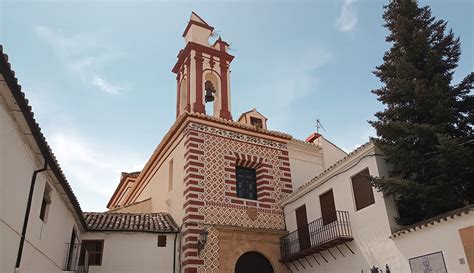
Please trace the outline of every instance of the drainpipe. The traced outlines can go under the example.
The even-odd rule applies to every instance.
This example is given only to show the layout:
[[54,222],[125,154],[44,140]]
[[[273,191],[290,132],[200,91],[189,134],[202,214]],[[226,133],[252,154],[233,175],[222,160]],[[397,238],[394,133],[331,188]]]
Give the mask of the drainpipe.
[[35,185],[37,176],[37,174],[47,170],[47,162],[45,158],[44,159],[44,165],[42,169],[35,170],[33,173],[30,188],[24,220],[23,225],[18,252],[15,268],[15,272],[19,272],[20,265],[22,256],[23,248],[26,234],[28,223],[31,206],[32,199]]
[[173,260],[173,273],[175,273],[176,269],[176,249],[178,234],[178,232],[175,233],[174,244]]

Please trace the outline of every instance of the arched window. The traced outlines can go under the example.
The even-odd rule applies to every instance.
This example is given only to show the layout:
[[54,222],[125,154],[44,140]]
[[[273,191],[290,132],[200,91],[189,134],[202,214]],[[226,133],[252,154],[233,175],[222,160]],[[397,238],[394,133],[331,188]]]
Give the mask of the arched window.
[[235,273],[274,273],[271,263],[267,260],[265,256],[257,252],[248,252],[240,256],[236,264],[235,269]]

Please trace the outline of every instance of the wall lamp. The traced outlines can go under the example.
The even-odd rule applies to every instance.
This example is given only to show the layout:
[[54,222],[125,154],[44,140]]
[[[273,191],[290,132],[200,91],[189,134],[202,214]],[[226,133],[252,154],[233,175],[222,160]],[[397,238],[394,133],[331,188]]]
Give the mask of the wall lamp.
[[198,240],[198,256],[203,248],[204,249],[205,246],[207,242],[208,237],[208,233],[209,234],[207,230],[202,230],[199,235]]

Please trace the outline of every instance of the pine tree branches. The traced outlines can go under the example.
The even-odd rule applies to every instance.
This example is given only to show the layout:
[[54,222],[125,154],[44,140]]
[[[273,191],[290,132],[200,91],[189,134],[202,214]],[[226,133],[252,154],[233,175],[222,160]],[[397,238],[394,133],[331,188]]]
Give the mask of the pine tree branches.
[[385,194],[393,196],[398,205],[400,212],[399,223],[405,225],[420,221],[469,203],[474,203],[474,143],[469,141],[473,139],[474,113],[474,99],[471,93],[474,82],[474,73],[470,74],[456,86],[451,84],[453,74],[461,54],[460,39],[454,35],[452,30],[447,31],[447,22],[434,18],[429,7],[419,8],[415,0],[394,0],[387,5],[384,12],[385,26],[390,32],[385,39],[393,45],[384,55],[384,63],[378,66],[374,73],[384,85],[380,88],[372,91],[387,108],[375,114],[377,120],[370,122],[377,132],[375,142],[383,151],[393,168],[389,178],[378,178],[373,180],[374,186]]

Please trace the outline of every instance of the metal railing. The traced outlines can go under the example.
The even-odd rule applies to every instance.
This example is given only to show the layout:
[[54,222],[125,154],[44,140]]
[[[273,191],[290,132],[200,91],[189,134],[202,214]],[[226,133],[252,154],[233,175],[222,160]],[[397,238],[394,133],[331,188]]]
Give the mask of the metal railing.
[[87,250],[83,244],[74,244],[66,243],[66,257],[65,262],[63,267],[63,271],[71,271],[77,273],[88,273],[89,265],[89,254]]
[[[308,224],[307,228],[296,230],[281,238],[280,239],[281,254],[283,259],[284,258],[297,254],[307,249],[315,249],[319,247],[323,248],[319,250],[325,249],[325,244],[335,242],[339,239],[352,239],[352,233],[349,219],[349,215],[347,211],[336,211],[336,213],[323,218],[320,218]],[[331,246],[327,246],[328,249]]]

